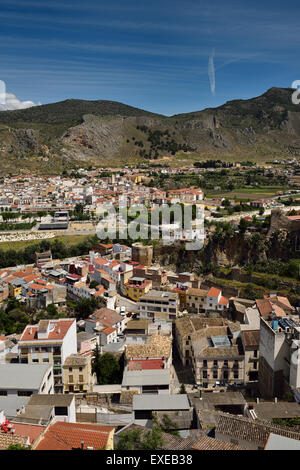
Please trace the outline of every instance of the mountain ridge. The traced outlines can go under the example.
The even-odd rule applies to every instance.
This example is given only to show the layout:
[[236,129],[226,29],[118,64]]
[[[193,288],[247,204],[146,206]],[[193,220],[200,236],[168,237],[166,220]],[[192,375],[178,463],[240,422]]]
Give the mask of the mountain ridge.
[[292,103],[291,98],[294,89],[272,87],[260,96],[244,100],[231,100],[215,108],[207,108],[203,110],[166,116],[154,113],[118,102],[105,100],[93,100],[89,101],[73,99],[31,107],[26,109],[0,112],[0,170],[6,170],[17,165],[23,171],[30,167],[33,171],[60,171],[63,167],[81,164],[91,164],[101,166],[161,159],[172,162],[216,157],[227,160],[250,159],[261,161],[280,156],[300,155],[300,107]]

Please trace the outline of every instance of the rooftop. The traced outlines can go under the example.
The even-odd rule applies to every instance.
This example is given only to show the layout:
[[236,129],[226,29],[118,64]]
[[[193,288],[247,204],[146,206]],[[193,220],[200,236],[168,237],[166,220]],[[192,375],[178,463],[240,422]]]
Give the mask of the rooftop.
[[146,343],[141,345],[137,344],[127,345],[126,350],[126,355],[127,359],[150,358],[160,358],[164,357],[167,358],[170,356],[172,348],[172,340],[168,337],[157,334],[152,336],[148,337]]
[[163,395],[165,394],[157,395],[148,394],[144,395],[133,395],[133,410],[154,410],[158,411],[163,410],[190,410],[190,405],[187,394],[169,395]]
[[25,364],[10,363],[6,364],[0,364],[0,389],[34,390],[38,390],[40,387],[44,377],[51,368],[50,364]]
[[153,369],[134,370],[130,370],[126,367],[124,371],[122,385],[123,387],[128,386],[147,386],[155,384],[156,385],[170,385],[170,373],[169,369],[159,369],[151,370]]
[[84,443],[84,448],[91,447],[96,450],[101,450],[107,445],[109,436],[114,428],[106,426],[94,425],[80,423],[76,423],[54,422],[47,430],[43,438],[36,447],[36,450],[69,450],[82,448],[81,447],[82,440]]

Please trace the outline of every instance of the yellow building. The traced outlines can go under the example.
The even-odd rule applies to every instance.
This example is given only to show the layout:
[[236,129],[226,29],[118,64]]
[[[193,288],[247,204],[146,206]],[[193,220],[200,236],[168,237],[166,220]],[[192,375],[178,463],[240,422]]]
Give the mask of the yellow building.
[[22,288],[22,284],[24,284],[23,280],[17,279],[15,279],[8,283],[9,295],[9,297],[13,298],[19,295],[21,295]]
[[138,301],[143,295],[147,294],[152,287],[152,281],[141,277],[133,277],[129,279],[125,285],[125,296],[126,296],[135,301]]
[[170,291],[178,294],[179,301],[179,305],[181,311],[182,310],[186,308],[187,298],[187,289],[182,289],[179,287],[177,287],[173,289]]
[[91,358],[75,354],[72,354],[66,358],[65,362],[63,366],[63,379],[64,393],[86,393],[91,390],[92,386],[91,361]]

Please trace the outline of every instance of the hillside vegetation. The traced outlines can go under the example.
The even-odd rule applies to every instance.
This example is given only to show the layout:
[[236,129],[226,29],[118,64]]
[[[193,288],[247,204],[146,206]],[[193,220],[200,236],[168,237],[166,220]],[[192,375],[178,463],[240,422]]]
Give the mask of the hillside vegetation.
[[300,107],[291,103],[292,89],[272,88],[260,96],[252,99],[230,101],[217,108],[210,108],[200,111],[167,117],[112,101],[100,101],[66,100],[61,102],[38,106],[22,110],[0,112],[0,170],[5,171],[30,171],[51,172],[60,171],[65,167],[91,164],[102,166],[112,166],[130,162],[135,163],[148,160],[167,161],[171,164],[187,161],[197,161],[209,158],[220,158],[227,161],[247,160],[264,161],[280,157],[300,156]]

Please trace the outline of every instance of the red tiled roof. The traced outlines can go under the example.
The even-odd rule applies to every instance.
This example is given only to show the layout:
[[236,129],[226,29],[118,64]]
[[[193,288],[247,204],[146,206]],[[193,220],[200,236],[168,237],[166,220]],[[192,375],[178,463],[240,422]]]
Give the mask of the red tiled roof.
[[164,361],[161,359],[148,359],[144,360],[130,360],[129,364],[128,365],[128,370],[156,370],[163,369],[164,367]]
[[79,423],[74,423],[56,422],[49,427],[40,443],[37,445],[36,450],[71,450],[75,448],[77,449],[81,447],[81,442],[84,441],[84,450],[88,447],[93,447],[94,450],[104,449],[107,444],[110,432],[115,428],[111,427],[102,426]]
[[15,435],[29,437],[30,443],[30,445],[33,445],[34,443],[45,429],[47,427],[39,425],[34,425],[19,423],[11,422],[12,426],[15,430]]
[[35,283],[31,283],[29,287],[30,289],[39,290],[45,289],[45,287],[46,286]]
[[225,305],[229,304],[228,303],[228,299],[225,297],[221,296],[219,302],[218,300],[218,304]]
[[107,335],[111,334],[112,332],[116,331],[116,329],[112,327],[108,327],[104,328],[101,332],[105,333]]
[[214,287],[211,287],[208,292],[207,295],[209,297],[216,297],[216,298],[221,294],[221,290]]
[[94,261],[95,264],[100,265],[104,265],[108,264],[108,261],[106,259],[102,258],[95,258]]
[[[75,320],[62,320],[50,320],[50,324],[56,324],[55,328],[51,331],[49,333],[48,337],[44,339],[38,339],[37,335],[38,329],[38,325],[27,325],[21,336],[20,341],[34,341],[57,340],[62,340]],[[32,333],[29,332],[32,331]]]
[[257,307],[261,316],[263,317],[272,313],[272,305],[270,301],[266,299],[257,299],[256,302]]

